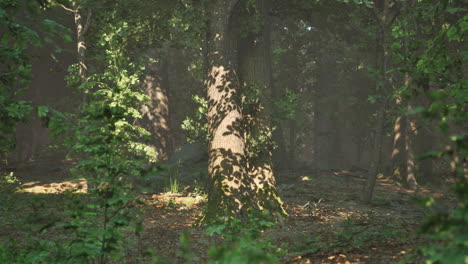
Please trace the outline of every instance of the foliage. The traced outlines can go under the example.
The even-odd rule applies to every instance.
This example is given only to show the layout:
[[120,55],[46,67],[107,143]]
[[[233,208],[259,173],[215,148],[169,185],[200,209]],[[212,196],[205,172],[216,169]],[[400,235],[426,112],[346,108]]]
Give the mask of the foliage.
[[62,25],[50,19],[44,19],[41,21],[35,21],[36,16],[30,21],[25,21],[24,11],[36,15],[47,6],[46,2],[40,5],[38,1],[31,0],[23,1],[10,1],[4,0],[0,2],[0,32],[2,32],[0,40],[0,60],[2,63],[2,72],[0,76],[0,146],[2,146],[0,157],[5,158],[10,151],[14,148],[16,143],[14,137],[17,124],[27,119],[29,114],[33,109],[31,102],[21,99],[27,90],[31,80],[31,57],[29,49],[33,47],[40,47],[43,42],[50,43],[52,36],[61,36],[64,41],[70,41],[69,31]]
[[264,94],[269,92],[265,90],[271,87],[267,87],[257,82],[251,82],[242,90],[241,97],[241,107],[243,112],[245,125],[246,147],[246,155],[250,160],[251,164],[255,164],[255,160],[266,156],[265,152],[270,152],[275,145],[271,136],[270,123],[270,118],[276,118],[276,115],[269,116],[266,109],[269,102],[265,101],[270,99],[265,97]]
[[19,179],[16,176],[15,177],[13,172],[11,172],[7,174],[1,174],[0,177],[0,193],[7,193],[16,191],[17,188],[20,183]]
[[0,76],[0,145],[2,148],[0,156],[5,157],[8,152],[15,146],[14,134],[16,130],[16,124],[25,119],[27,115],[32,109],[30,102],[23,100],[19,100],[20,96],[25,92],[31,80],[30,71],[31,71],[30,56],[27,50],[30,46],[39,46],[40,42],[38,34],[33,30],[25,25],[17,21],[18,14],[21,9],[21,5],[15,1],[0,1],[0,31],[3,35],[0,39],[0,61],[2,61],[2,72]]
[[221,245],[210,249],[208,253],[211,260],[207,263],[220,263],[224,264],[245,263],[278,263],[277,256],[281,250],[274,247],[271,243],[261,240],[261,233],[275,224],[267,220],[268,212],[264,212],[264,216],[257,217],[250,213],[245,222],[233,217],[224,218],[220,218],[217,224],[213,224],[207,228],[207,234],[211,236],[218,234],[225,240]]
[[[64,248],[58,244],[50,242],[43,240],[31,239],[26,243],[18,244],[13,240],[6,243],[0,243],[0,262],[3,263],[19,264],[28,263],[34,264],[37,263],[64,263],[59,261],[58,261],[65,252]],[[66,263],[80,263],[76,262],[70,261]]]
[[297,117],[299,108],[299,94],[288,88],[286,88],[285,95],[284,97],[276,99],[274,102],[275,109],[275,113],[273,116],[273,121],[278,122],[284,120],[293,120]]
[[5,210],[5,211],[9,210],[13,202],[13,195],[17,190],[20,184],[20,183],[19,179],[15,176],[13,172],[9,172],[11,173],[0,174],[0,205],[0,210]]
[[[47,123],[54,136],[62,136],[65,130],[74,157],[80,162],[74,171],[76,176],[86,178],[89,185],[89,195],[71,194],[66,215],[70,221],[63,225],[73,236],[72,242],[61,244],[37,240],[20,245],[13,242],[0,244],[0,263],[23,263],[106,262],[109,258],[120,259],[125,257],[122,250],[130,232],[139,233],[141,227],[136,206],[139,201],[132,194],[132,181],[146,172],[155,155],[143,143],[150,135],[134,123],[140,117],[139,108],[147,98],[139,88],[141,68],[134,62],[140,51],[153,46],[183,46],[196,51],[195,60],[190,69],[201,80],[203,69],[201,55],[206,29],[206,19],[203,8],[207,1],[160,1],[148,8],[147,1],[116,1],[110,12],[105,2],[78,1],[80,5],[93,9],[99,15],[89,36],[90,74],[84,81],[76,74],[76,64],[71,66],[70,85],[76,86],[83,96],[83,104],[78,115],[62,113],[46,106],[37,106],[37,113]],[[456,182],[454,189],[460,201],[454,211],[437,213],[428,219],[422,230],[431,234],[436,243],[422,248],[429,262],[461,263],[466,260],[468,215],[467,202],[468,185],[464,169],[467,154],[466,115],[467,90],[466,69],[467,52],[464,47],[468,25],[467,10],[455,1],[420,0],[416,1],[392,1],[392,5],[414,2],[415,7],[404,10],[396,20],[387,39],[392,55],[392,69],[384,74],[395,79],[398,74],[408,74],[414,82],[395,91],[394,95],[406,98],[424,95],[429,102],[405,114],[421,114],[429,119],[438,121],[440,130],[447,138],[447,149],[427,154],[431,158],[447,157],[452,160]],[[374,47],[377,28],[368,16],[357,17],[368,11],[360,11],[346,16],[345,21],[358,23],[330,23],[335,17],[331,16],[319,24],[305,15],[293,23],[282,22],[280,26],[296,35],[293,41],[286,36],[280,46],[289,47],[275,49],[274,56],[275,62],[283,67],[287,59],[294,58],[299,66],[290,72],[284,67],[276,78],[280,87],[290,87],[282,98],[275,100],[272,121],[278,123],[285,120],[299,121],[297,116],[308,109],[305,90],[318,85],[324,91],[334,87],[326,73],[331,70],[330,64],[342,65],[331,75],[342,83],[350,79],[343,76],[363,66],[382,83],[382,73],[369,66],[370,56],[356,59],[361,64],[355,64],[351,57],[363,50],[368,51],[370,42]],[[2,157],[16,145],[13,138],[17,123],[23,121],[33,109],[31,103],[20,99],[31,80],[31,57],[27,51],[31,46],[39,46],[40,35],[27,24],[18,22],[23,2],[31,10],[39,10],[37,4],[49,1],[15,1],[1,0],[0,5],[0,60],[3,64],[0,79],[0,144]],[[264,218],[251,215],[243,221],[230,217],[220,219],[221,223],[208,228],[208,233],[225,243],[209,251],[211,263],[273,263],[277,261],[276,248],[261,239],[261,232],[273,224]],[[246,118],[247,154],[250,159],[258,157],[273,144],[265,124],[270,116],[258,115],[265,107],[262,96],[265,92],[260,85],[252,83],[242,92],[242,112]],[[342,228],[334,233],[337,241],[333,246],[351,246],[358,249],[370,240],[402,236],[398,224],[375,225],[371,223],[360,223],[348,218]],[[189,142],[205,142],[209,140],[206,117],[208,103],[204,97],[193,96],[197,107],[194,115],[183,122],[182,129],[187,132]],[[248,0],[245,10],[250,16],[240,22],[241,34],[258,33],[261,29],[261,17],[253,0]],[[1,206],[8,205],[14,192],[18,183],[13,174],[6,174],[0,178]],[[172,192],[180,191],[181,166],[177,165],[169,169],[165,181]],[[328,5],[332,8],[338,5],[325,1],[299,1],[294,1],[305,9]],[[44,20],[43,27],[46,34],[67,30],[52,20]],[[351,0],[339,0],[346,3],[352,2],[364,8],[373,8],[373,1]],[[44,201],[37,198],[32,205],[33,217],[43,208]],[[354,46],[346,43],[347,34],[355,38],[363,37],[364,41]],[[314,101],[314,114],[329,102]],[[185,246],[182,257],[190,261],[192,255]],[[372,102],[382,102],[382,95],[368,97]],[[327,247],[314,238],[312,242],[320,249]],[[318,81],[312,75],[316,73],[327,76]],[[185,235],[180,241],[184,246],[189,239]],[[295,80],[292,84],[284,85],[283,80]],[[315,34],[315,28],[319,28],[321,34]],[[69,35],[64,35],[64,40],[70,40]],[[172,199],[168,205],[175,206]]]
[[123,257],[120,250],[126,240],[125,231],[130,230],[138,234],[141,228],[134,206],[137,201],[133,196],[131,182],[132,178],[139,177],[145,171],[147,162],[156,156],[138,139],[148,134],[145,130],[133,124],[133,120],[141,117],[138,108],[147,98],[139,89],[139,68],[129,61],[122,44],[127,35],[127,23],[122,22],[106,27],[99,43],[106,53],[106,67],[103,73],[90,75],[79,87],[90,100],[82,106],[82,116],[78,121],[71,145],[73,153],[80,158],[75,170],[76,177],[83,177],[87,179],[89,196],[86,200],[81,197],[76,198],[69,208],[68,213],[71,220],[64,227],[74,232],[75,238],[70,245],[70,258],[87,260],[97,260],[101,263],[105,262],[108,257],[117,258]]
[[[418,2],[415,9],[408,10],[393,30],[396,40],[393,46],[397,48],[405,43],[409,52],[400,54],[396,53],[396,57],[402,65],[401,72],[409,74],[413,81],[412,85],[403,87],[397,91],[404,96],[425,95],[430,103],[426,105],[421,105],[408,114],[416,114],[421,113],[427,119],[437,121],[439,130],[447,138],[445,150],[426,153],[425,158],[439,158],[448,157],[452,162],[452,168],[455,180],[454,190],[458,198],[458,203],[455,209],[447,212],[438,212],[427,218],[420,230],[431,235],[434,243],[422,247],[423,253],[429,257],[426,263],[466,263],[468,248],[468,228],[468,187],[465,168],[468,150],[466,127],[468,120],[466,113],[466,104],[468,100],[467,88],[468,82],[467,77],[459,73],[466,72],[467,54],[466,45],[461,44],[465,41],[468,30],[468,15],[466,15],[466,8],[456,1],[435,1],[427,0]],[[417,37],[423,34],[428,37],[421,39]],[[433,202],[424,204],[429,207],[433,206]]]
[[187,131],[187,143],[193,143],[197,142],[202,143],[207,143],[209,139],[208,126],[207,120],[208,104],[206,98],[197,95],[193,95],[192,98],[196,105],[196,110],[193,117],[186,117],[181,126],[182,130]]

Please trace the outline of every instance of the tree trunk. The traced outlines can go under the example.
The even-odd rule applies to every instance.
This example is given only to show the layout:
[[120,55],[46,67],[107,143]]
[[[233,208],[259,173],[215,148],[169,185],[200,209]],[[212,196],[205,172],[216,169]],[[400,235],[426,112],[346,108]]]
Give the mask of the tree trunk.
[[[172,151],[172,145],[170,136],[171,132],[169,119],[170,115],[168,89],[168,80],[167,63],[163,60],[164,55],[158,54],[158,51],[154,50],[149,50],[146,54],[149,60],[152,60],[148,66],[145,78],[143,84],[146,94],[150,99],[146,105],[142,106],[141,111],[143,119],[141,125],[152,135],[149,144],[156,152],[158,160],[167,160]],[[163,51],[159,53],[164,53]]]
[[381,156],[382,142],[384,133],[385,117],[385,111],[388,101],[386,97],[388,94],[387,75],[388,51],[386,43],[386,33],[390,26],[389,21],[394,20],[390,16],[389,8],[390,0],[383,0],[381,1],[376,1],[376,8],[374,9],[375,15],[380,27],[379,37],[377,43],[377,57],[376,65],[378,65],[379,73],[379,80],[377,80],[377,91],[382,95],[383,99],[377,101],[379,104],[379,109],[377,115],[377,120],[374,138],[374,143],[372,152],[373,156],[371,160],[366,180],[363,188],[362,197],[362,201],[369,204],[372,198],[381,160]]
[[90,25],[90,21],[92,13],[91,9],[87,10],[86,20],[85,22],[82,16],[82,10],[77,2],[73,0],[72,6],[74,14],[74,18],[76,30],[77,46],[78,75],[83,83],[84,79],[85,81],[87,69],[86,64],[86,48],[85,35]]
[[[402,182],[404,181],[404,175],[406,175],[406,161],[405,140],[406,132],[405,134],[406,128],[406,117],[402,114],[399,113],[394,123],[393,128],[393,144],[391,156],[392,162],[392,175],[397,181]],[[399,97],[394,101],[398,108],[402,105],[402,99],[403,98]],[[400,113],[401,109],[398,109]]]
[[250,112],[245,112],[244,116],[247,123],[246,139],[247,149],[249,149],[248,166],[248,173],[250,178],[253,179],[257,190],[257,195],[256,199],[258,204],[261,209],[267,209],[273,213],[286,214],[282,206],[282,202],[276,189],[276,183],[273,170],[273,156],[272,158],[273,144],[271,122],[271,116],[272,110],[271,99],[272,89],[271,84],[272,80],[271,57],[270,22],[270,18],[269,14],[270,6],[268,0],[256,0],[256,10],[250,10],[262,18],[260,31],[256,32],[249,32],[246,37],[241,38],[239,48],[239,73],[242,89],[250,91],[259,91],[259,101],[255,101],[254,105],[249,105]]
[[237,0],[212,0],[208,2],[207,13],[209,19],[207,45],[208,76],[206,82],[208,93],[208,128],[210,137],[209,148],[208,172],[211,180],[208,196],[208,202],[206,214],[204,220],[211,221],[223,216],[232,215],[239,217],[245,215],[248,209],[259,209],[254,200],[256,190],[254,182],[248,177],[245,150],[245,141],[242,129],[244,125],[243,116],[241,112],[239,96],[239,83],[236,78],[227,46],[229,46],[229,23],[232,12]]
[[369,204],[372,198],[378,172],[379,172],[379,166],[381,159],[381,153],[382,143],[384,131],[385,107],[383,101],[381,106],[377,115],[377,120],[376,129],[374,137],[374,142],[372,152],[373,154],[364,186],[363,191],[362,201]]
[[[416,190],[418,186],[416,179],[415,172],[415,165],[414,142],[414,138],[417,133],[417,130],[414,118],[407,116],[406,118],[405,139],[406,161],[406,175],[405,179],[407,187],[412,190]],[[407,104],[407,109],[408,111],[412,110],[412,106],[409,101]],[[404,81],[409,83],[407,74]]]
[[[406,115],[405,139],[406,161],[406,177],[405,179],[407,187],[412,190],[417,190],[418,186],[416,179],[415,156],[414,152],[415,138],[418,133],[416,125],[416,121],[414,115]],[[410,41],[407,35],[404,39],[404,48],[405,54],[408,58],[410,55],[408,46]],[[411,79],[408,73],[404,73],[404,85],[408,87],[411,85]],[[408,99],[407,104],[407,111],[410,112],[413,108],[411,101],[411,99]],[[403,3],[405,9],[409,9],[408,2]],[[403,28],[407,31],[406,27]]]

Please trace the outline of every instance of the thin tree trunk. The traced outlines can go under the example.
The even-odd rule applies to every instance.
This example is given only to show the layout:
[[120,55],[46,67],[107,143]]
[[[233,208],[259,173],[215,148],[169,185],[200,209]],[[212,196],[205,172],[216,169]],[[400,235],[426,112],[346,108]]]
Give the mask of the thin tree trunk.
[[[418,132],[416,126],[416,122],[414,116],[410,115],[406,115],[405,139],[406,161],[406,179],[405,177],[407,187],[412,190],[417,190],[418,186],[416,179],[415,163],[414,144],[415,146],[414,140]],[[408,37],[404,37],[404,48],[405,54],[408,58],[410,55],[408,46],[410,41]],[[404,85],[408,87],[411,85],[411,81],[409,73],[404,73]],[[407,102],[407,111],[410,112],[413,108],[410,98]],[[404,8],[408,8],[408,2],[403,3]],[[405,26],[404,29],[407,30]]]
[[89,28],[92,14],[92,10],[88,8],[86,18],[86,20],[83,19],[82,14],[82,10],[77,2],[73,0],[72,6],[74,14],[74,18],[76,30],[77,46],[77,50],[78,72],[79,76],[82,82],[85,80],[86,76],[87,69],[86,62],[86,46],[85,35]]
[[[80,83],[84,83],[86,79],[87,75],[86,56],[86,41],[85,36],[91,24],[92,11],[89,7],[86,13],[87,13],[85,18],[83,18],[83,10],[80,5],[78,1],[72,1],[71,4],[72,7],[70,8],[62,4],[60,4],[63,9],[70,12],[74,13],[74,18],[76,33],[76,50],[78,69],[78,76],[80,79]],[[87,98],[87,92],[85,89],[84,94],[82,99],[82,103],[86,103],[88,99]]]
[[[405,180],[408,188],[412,190],[416,190],[418,186],[416,179],[415,173],[415,165],[414,142],[414,138],[417,134],[417,130],[415,120],[409,116],[406,117],[405,139],[406,161],[406,175]],[[407,110],[410,111],[412,110],[412,106],[409,101],[407,104]],[[405,83],[409,83],[408,75],[406,73],[405,78]]]
[[[406,162],[405,140],[406,132],[405,134],[406,128],[406,118],[403,114],[399,114],[396,119],[393,126],[393,144],[391,156],[392,162],[392,175],[397,181],[402,182],[404,181],[404,175],[406,175],[406,167],[405,160]],[[395,99],[395,103],[398,107],[402,105],[402,99],[403,98],[399,97]]]
[[374,137],[374,142],[372,151],[373,155],[369,168],[368,172],[363,191],[362,201],[369,204],[372,198],[378,172],[379,172],[379,166],[381,159],[381,155],[382,143],[384,131],[385,107],[383,101],[381,106],[377,115],[377,119],[376,130]]
[[380,78],[376,84],[384,98],[383,100],[378,100],[379,108],[377,115],[377,120],[374,138],[374,143],[372,152],[373,156],[371,160],[366,180],[363,187],[362,200],[365,203],[370,203],[373,193],[379,170],[381,159],[382,140],[383,140],[385,120],[385,111],[387,104],[387,99],[385,98],[387,95],[387,74],[388,52],[386,42],[386,34],[389,27],[389,21],[393,21],[389,16],[389,8],[390,0],[384,0],[382,1],[378,1],[375,10],[375,15],[380,27],[380,35],[377,44],[377,61],[376,65],[378,65]]

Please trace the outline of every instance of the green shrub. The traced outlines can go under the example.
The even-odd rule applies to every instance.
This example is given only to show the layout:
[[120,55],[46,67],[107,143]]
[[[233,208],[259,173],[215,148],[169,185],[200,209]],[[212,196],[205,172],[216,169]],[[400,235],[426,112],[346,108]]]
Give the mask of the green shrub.
[[267,220],[267,211],[263,216],[257,217],[250,214],[246,220],[240,220],[232,217],[219,219],[218,223],[208,227],[207,232],[209,236],[219,235],[218,239],[225,239],[221,245],[209,249],[208,253],[210,260],[208,263],[216,264],[269,263],[278,263],[277,255],[280,250],[267,241],[261,239],[261,233],[275,224]]

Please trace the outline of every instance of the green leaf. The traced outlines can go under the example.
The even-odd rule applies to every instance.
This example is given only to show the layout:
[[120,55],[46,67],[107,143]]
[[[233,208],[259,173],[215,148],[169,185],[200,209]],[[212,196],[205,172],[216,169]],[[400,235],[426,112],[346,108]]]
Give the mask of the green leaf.
[[412,115],[421,113],[425,111],[425,107],[423,106],[420,106],[416,107],[407,111],[406,111],[405,115]]
[[213,225],[208,227],[206,231],[207,235],[212,236],[217,233],[218,234],[222,234],[222,233],[225,228],[225,226],[220,224],[221,225]]
[[461,141],[465,139],[466,137],[466,135],[452,135],[451,137],[450,135],[450,140],[453,141]]
[[431,91],[427,93],[428,97],[433,101],[438,101],[447,98],[449,94],[445,90],[441,89],[433,91]]
[[455,41],[460,41],[460,35],[456,33],[458,32],[456,26],[452,26],[452,28],[451,26],[447,32],[447,37],[450,39],[448,40]]
[[454,14],[458,12],[463,12],[467,10],[468,9],[464,8],[450,7],[452,8],[447,8],[446,11],[447,12],[453,15]]
[[45,106],[38,106],[37,109],[37,113],[39,117],[45,117],[47,116],[49,112],[49,108]]
[[72,42],[72,39],[70,35],[66,34],[65,33],[62,37],[62,39],[65,43],[69,43]]
[[423,160],[423,159],[432,158],[440,158],[446,153],[443,151],[430,151],[432,152],[427,152],[419,156],[418,159]]

